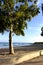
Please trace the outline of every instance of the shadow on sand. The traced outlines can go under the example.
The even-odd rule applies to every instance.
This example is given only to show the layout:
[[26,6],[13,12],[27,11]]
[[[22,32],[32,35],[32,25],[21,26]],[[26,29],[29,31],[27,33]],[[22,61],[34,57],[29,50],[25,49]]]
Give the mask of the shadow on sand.
[[[15,55],[9,55],[9,49],[0,49],[0,62],[2,62],[2,63],[7,63],[8,62],[9,65],[12,63],[14,64],[17,64],[18,65],[19,63],[22,63],[25,62],[33,58],[33,56],[35,56],[35,58],[41,55],[41,53],[40,50],[43,50],[43,44],[34,44],[29,46],[14,47],[15,50]],[[42,62],[42,61],[29,62],[29,63],[35,63],[36,62],[37,64],[38,62]],[[38,52],[37,52],[38,51]],[[30,57],[30,58],[29,58]],[[3,58],[4,58],[4,59]],[[10,63],[10,64],[9,63]]]

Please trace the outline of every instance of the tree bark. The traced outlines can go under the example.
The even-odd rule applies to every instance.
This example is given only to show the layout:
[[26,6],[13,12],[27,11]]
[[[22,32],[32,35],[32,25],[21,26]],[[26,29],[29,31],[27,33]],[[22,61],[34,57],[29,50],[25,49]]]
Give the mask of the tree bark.
[[10,28],[9,39],[9,54],[14,54],[14,51],[12,41],[12,24]]

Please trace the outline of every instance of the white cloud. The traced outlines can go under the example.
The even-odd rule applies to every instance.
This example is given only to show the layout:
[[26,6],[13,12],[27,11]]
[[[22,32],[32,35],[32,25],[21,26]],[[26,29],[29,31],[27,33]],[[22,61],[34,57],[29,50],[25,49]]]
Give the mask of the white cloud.
[[26,43],[31,42],[31,43],[38,42],[43,42],[43,37],[40,35],[36,36],[31,36],[33,37],[29,36],[31,37],[27,36],[25,38],[25,36],[21,38],[20,36],[20,40],[18,36],[17,39],[15,39],[13,37],[13,43],[14,41],[15,40],[15,42],[25,42],[23,43],[28,42]]
[[43,37],[41,36],[37,36],[35,37],[34,37],[30,40],[33,42],[43,42]]
[[40,3],[40,0],[37,0],[37,5],[41,4]]

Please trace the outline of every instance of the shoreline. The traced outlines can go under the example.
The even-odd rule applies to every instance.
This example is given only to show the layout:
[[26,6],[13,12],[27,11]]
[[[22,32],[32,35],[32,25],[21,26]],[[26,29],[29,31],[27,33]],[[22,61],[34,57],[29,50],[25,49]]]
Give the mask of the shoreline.
[[[36,44],[35,42],[35,44],[23,46],[15,46],[14,49],[17,50],[26,50],[30,51],[41,50],[43,49],[43,44]],[[7,48],[0,48],[0,50],[5,50],[9,49],[9,47]]]
[[[34,45],[26,46],[22,46],[14,47],[14,50],[15,54],[18,54],[21,53],[19,54],[24,53],[22,54],[30,52],[43,50],[43,44],[32,44]],[[9,54],[9,48],[1,48],[0,51],[0,55],[4,55]]]
[[[15,47],[20,46],[29,46],[33,44],[34,43],[13,43],[14,48]],[[9,43],[5,42],[0,42],[0,48],[9,48]]]
[[[22,63],[24,60],[24,62],[29,60],[33,58],[39,57],[40,55],[40,51],[43,52],[42,49],[43,51],[43,44],[32,44],[34,45],[27,46],[23,46],[19,47],[21,46],[17,47],[14,47],[15,54],[13,55],[9,55],[9,48],[4,48],[2,49],[1,47],[0,52],[0,64],[2,65],[2,64],[7,65],[7,60],[9,64],[9,65],[13,65],[13,64],[10,63],[15,63],[14,65],[17,64],[18,65],[20,64],[19,63]],[[25,65],[25,63],[23,64],[24,65]],[[19,65],[23,65],[21,64]],[[43,53],[42,52],[42,54],[43,54]],[[2,60],[2,61],[1,62],[1,60]],[[5,63],[6,64],[4,64],[4,63]],[[28,63],[27,62],[27,64],[28,64]]]
[[[20,51],[16,53],[14,55],[9,55],[9,54],[2,54],[2,55],[0,55],[0,61],[3,63],[4,60],[4,63],[7,63],[7,60],[9,64],[10,62],[17,64],[17,65],[23,62],[25,62],[25,61],[29,61],[33,59],[41,56],[43,57],[43,55],[40,55],[40,51],[31,51],[31,52],[25,52],[25,51],[24,52],[22,51],[21,52]],[[8,60],[10,60],[8,61]],[[9,62],[9,61],[11,61]],[[2,60],[2,61],[1,60]]]

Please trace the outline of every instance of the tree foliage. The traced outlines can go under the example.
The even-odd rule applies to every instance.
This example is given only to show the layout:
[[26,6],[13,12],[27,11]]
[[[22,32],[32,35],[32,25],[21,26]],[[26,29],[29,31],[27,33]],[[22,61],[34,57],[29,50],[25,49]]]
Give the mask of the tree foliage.
[[42,33],[41,31],[41,36],[43,36],[43,26],[41,29]]
[[[24,36],[24,29],[27,28],[27,20],[29,21],[35,16],[39,13],[39,9],[35,3],[35,0],[0,0],[0,32],[2,32],[3,33],[5,31],[9,30],[10,31],[10,28],[12,23],[12,28],[13,29],[12,32],[14,32],[16,35],[23,35]],[[32,3],[32,5],[29,4],[29,2]],[[18,3],[19,3],[19,4]],[[18,5],[17,4],[18,4]],[[30,6],[29,5],[30,5]]]

